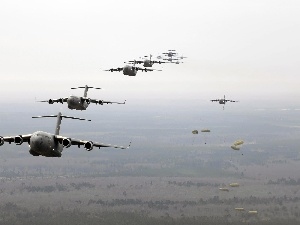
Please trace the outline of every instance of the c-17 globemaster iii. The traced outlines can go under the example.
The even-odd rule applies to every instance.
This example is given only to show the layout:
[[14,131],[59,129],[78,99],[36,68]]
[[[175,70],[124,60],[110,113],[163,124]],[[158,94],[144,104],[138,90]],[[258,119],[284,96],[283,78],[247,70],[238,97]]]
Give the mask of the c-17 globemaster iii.
[[144,67],[151,67],[155,64],[159,64],[166,63],[166,62],[158,60],[159,61],[155,60],[152,60],[152,56],[150,53],[150,59],[146,58],[149,56],[144,56],[144,58],[141,58],[144,60],[135,60],[129,61],[129,63],[136,64],[143,64]]
[[130,145],[127,147],[113,145],[83,140],[76,139],[68,137],[60,136],[59,134],[61,122],[62,118],[66,118],[82,120],[87,120],[79,118],[66,116],[62,115],[60,112],[56,115],[44,116],[31,117],[34,118],[53,117],[57,117],[57,122],[55,132],[55,134],[48,133],[43,131],[37,131],[31,134],[12,136],[8,136],[4,137],[0,136],[0,146],[7,142],[10,144],[13,142],[17,145],[21,145],[22,143],[27,142],[30,148],[29,153],[34,156],[39,156],[39,155],[47,157],[61,157],[64,146],[66,149],[72,145],[77,145],[79,148],[82,144],[87,151],[91,151],[95,147],[111,147],[123,149],[127,149]]
[[214,102],[219,102],[219,104],[223,104],[223,111],[224,109],[224,105],[228,102],[239,102],[235,100],[229,100],[225,98],[225,96],[224,94],[224,98],[211,100],[209,101]]
[[[113,68],[105,70],[103,71],[108,71],[112,72],[116,71],[120,72],[123,71],[123,75],[134,76],[136,76],[137,72],[137,71],[141,71],[145,72],[157,70],[155,69],[147,68],[143,68],[135,66],[135,62],[133,61],[134,62],[132,66],[131,65],[127,65],[123,67]],[[156,71],[160,71],[162,70],[158,70]]]
[[72,96],[56,99],[52,99],[41,101],[38,102],[47,102],[50,104],[56,103],[60,103],[67,102],[68,106],[69,109],[82,110],[86,110],[90,103],[100,104],[101,105],[106,104],[110,104],[114,103],[119,104],[125,104],[126,100],[123,102],[114,102],[88,98],[87,95],[88,90],[92,88],[97,89],[102,89],[100,88],[96,88],[85,85],[84,87],[72,88],[70,89],[76,89],[81,88],[85,89],[84,91],[84,95],[83,97],[71,95]]

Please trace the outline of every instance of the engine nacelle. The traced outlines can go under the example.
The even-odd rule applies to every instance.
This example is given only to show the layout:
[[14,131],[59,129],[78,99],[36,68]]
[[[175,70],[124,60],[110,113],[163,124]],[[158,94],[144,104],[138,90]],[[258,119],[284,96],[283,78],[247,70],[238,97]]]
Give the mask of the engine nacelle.
[[101,105],[103,105],[103,100],[99,100],[98,103]]
[[51,99],[49,99],[48,102],[49,104],[53,104],[55,102]]
[[88,104],[92,103],[91,102],[90,98],[81,98],[82,103],[83,102],[86,102]]
[[17,136],[15,136],[14,141],[15,144],[17,145],[21,145],[23,143],[23,139],[21,135]]
[[63,104],[63,99],[61,98],[57,100],[59,101],[58,102],[62,104]]
[[91,151],[93,148],[93,142],[91,141],[89,141],[84,144],[84,148],[88,151]]
[[1,147],[4,143],[4,139],[1,135],[0,137],[0,145]]
[[69,148],[72,144],[70,139],[68,138],[66,138],[62,140],[62,144],[65,148]]

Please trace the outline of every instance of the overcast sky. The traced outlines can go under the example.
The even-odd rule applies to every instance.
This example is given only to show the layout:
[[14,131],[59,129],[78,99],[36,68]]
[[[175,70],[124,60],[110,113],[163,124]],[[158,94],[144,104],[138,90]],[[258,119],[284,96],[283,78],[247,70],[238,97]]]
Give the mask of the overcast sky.
[[[180,100],[193,99],[203,101],[221,97],[225,94],[230,98],[243,101],[255,101],[273,99],[281,101],[288,98],[295,102],[299,100],[300,68],[300,1],[262,0],[212,0],[208,1],[194,0],[179,1],[159,0],[146,1],[128,0],[105,1],[93,0],[54,0],[50,1],[32,0],[2,0],[0,4],[0,65],[2,102],[34,101],[35,97],[39,99],[66,97],[71,94],[83,94],[78,90],[74,91],[69,88],[87,84],[104,88],[100,91],[94,91],[89,93],[92,98],[104,97],[108,100],[163,99],[161,100],[176,99]],[[184,64],[157,66],[164,71],[147,73],[138,72],[136,77],[125,76],[121,73],[103,72],[104,69],[123,66],[125,61],[149,54],[156,55],[169,49],[176,49],[179,53],[188,57]]]

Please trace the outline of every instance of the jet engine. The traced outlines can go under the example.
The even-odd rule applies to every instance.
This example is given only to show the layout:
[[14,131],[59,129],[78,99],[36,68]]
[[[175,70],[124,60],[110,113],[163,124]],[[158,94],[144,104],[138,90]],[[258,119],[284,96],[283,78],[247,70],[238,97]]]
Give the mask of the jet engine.
[[103,105],[103,100],[99,100],[98,103],[101,105]]
[[51,99],[49,99],[48,102],[49,104],[53,104],[55,102]]
[[4,138],[0,136],[0,145],[1,147],[4,143]]
[[87,151],[91,151],[93,148],[93,142],[89,141],[84,144],[84,147]]
[[66,138],[62,140],[62,145],[66,148],[70,147],[72,144],[70,139],[68,138]]
[[17,145],[21,145],[23,143],[23,139],[21,135],[17,135],[19,136],[15,136],[14,141],[15,144]]
[[90,104],[91,101],[90,98],[81,98],[82,103],[84,101],[88,104]]

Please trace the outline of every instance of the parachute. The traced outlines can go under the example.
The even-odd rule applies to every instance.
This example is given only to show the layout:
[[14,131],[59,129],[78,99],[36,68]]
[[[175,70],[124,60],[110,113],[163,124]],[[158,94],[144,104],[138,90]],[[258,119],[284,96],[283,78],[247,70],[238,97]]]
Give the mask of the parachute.
[[241,145],[245,142],[242,140],[236,140],[233,144],[233,145],[237,146],[240,145]]
[[220,191],[224,191],[229,192],[229,189],[227,188],[219,188]]
[[234,150],[240,150],[240,147],[235,146],[237,145],[233,145],[230,147]]
[[193,130],[192,133],[194,134],[198,134],[198,130]]
[[239,183],[230,183],[230,185],[229,183],[230,187],[239,187],[240,186]]
[[[203,129],[202,128],[201,133],[204,133],[204,137],[205,145],[206,143],[206,134],[205,133],[209,133],[211,131],[208,129]],[[200,132],[198,130],[194,130],[193,129],[192,134],[197,134]],[[193,138],[193,142],[194,144],[194,140]]]
[[202,129],[201,132],[205,134],[204,135],[205,145],[206,143],[206,134],[205,133],[209,133],[211,131],[208,129]]
[[244,142],[244,141],[240,139],[241,140],[236,140],[231,147],[233,150],[238,150],[236,151],[240,150],[240,148]]
[[210,130],[208,129],[202,129],[201,132],[210,132]]
[[243,208],[235,208],[236,211],[245,211],[245,209]]

